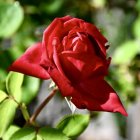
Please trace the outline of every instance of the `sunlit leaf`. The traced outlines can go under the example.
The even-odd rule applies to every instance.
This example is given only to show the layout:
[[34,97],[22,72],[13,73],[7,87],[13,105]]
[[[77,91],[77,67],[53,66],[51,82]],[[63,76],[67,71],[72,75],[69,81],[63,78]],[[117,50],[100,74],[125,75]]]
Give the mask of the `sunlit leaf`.
[[21,103],[20,108],[22,113],[25,120],[28,121],[30,118],[27,108],[27,106],[23,103]]
[[132,41],[128,41],[124,43],[116,49],[115,53],[112,58],[112,63],[117,64],[129,64],[136,55],[136,54],[140,52],[140,49],[139,42],[138,42],[134,40],[130,40]]
[[42,138],[40,138],[42,137],[38,135],[32,140],[45,140]]
[[0,6],[0,37],[8,37],[10,36],[18,29],[22,22],[23,18],[23,11],[21,7],[18,2],[14,2],[13,4],[11,3],[1,3]]
[[140,16],[139,19],[138,17],[134,23],[133,28],[133,33],[135,37],[140,39]]
[[0,90],[0,104],[7,96],[7,95],[4,91]]
[[54,128],[50,128],[44,127],[45,128],[41,128],[38,133],[42,138],[44,140],[69,140],[69,138],[60,131]]
[[18,126],[12,125],[11,125],[6,132],[5,134],[4,132],[3,139],[4,140],[10,140],[10,138],[14,133],[20,129]]
[[31,127],[25,127],[15,132],[10,139],[11,140],[34,140],[35,136],[36,138],[36,133],[35,128]]
[[25,79],[23,87],[23,92],[24,94],[22,96],[22,103],[23,101],[26,105],[27,104],[31,102],[33,98],[35,98],[38,92],[37,92],[39,89],[40,84],[40,80],[37,78],[32,77],[30,76],[26,76]]
[[79,136],[87,127],[89,123],[90,118],[89,115],[83,114],[74,114],[76,115],[72,115],[64,117],[59,123],[58,122],[57,128],[60,130],[69,137],[73,138]]
[[2,136],[5,132],[6,130],[9,126],[13,120],[15,113],[17,105],[12,99],[7,99],[3,101],[0,105],[0,137],[2,137]]
[[21,99],[21,87],[23,80],[24,75],[20,73],[14,72],[10,72],[7,77],[6,80],[6,88],[8,92],[8,94],[13,96],[17,101],[20,101]]

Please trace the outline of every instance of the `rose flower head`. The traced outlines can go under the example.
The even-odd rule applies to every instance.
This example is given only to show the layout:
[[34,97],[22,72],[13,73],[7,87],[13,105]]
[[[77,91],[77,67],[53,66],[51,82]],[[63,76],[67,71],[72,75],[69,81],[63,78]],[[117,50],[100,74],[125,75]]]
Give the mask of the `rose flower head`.
[[52,78],[52,79],[58,87],[61,93],[65,97],[71,97],[71,102],[78,108],[83,109],[87,109],[91,111],[99,111],[116,112],[120,112],[122,115],[127,116],[127,114],[117,94],[114,90],[104,79],[108,72],[108,66],[109,68],[111,58],[107,58],[106,52],[107,50],[107,40],[94,25],[77,18],[74,18],[70,16],[66,16],[61,18],[55,18],[51,24],[46,28],[43,34],[42,42],[37,43],[27,49],[25,53],[19,58],[10,66],[9,70],[18,72],[43,79],[47,79]]

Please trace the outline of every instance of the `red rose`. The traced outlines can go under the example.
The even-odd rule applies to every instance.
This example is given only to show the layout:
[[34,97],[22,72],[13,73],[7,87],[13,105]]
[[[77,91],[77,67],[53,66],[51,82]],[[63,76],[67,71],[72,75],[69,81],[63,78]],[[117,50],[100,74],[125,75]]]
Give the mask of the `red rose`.
[[20,72],[29,75],[44,79],[52,78],[60,90],[63,96],[67,96],[71,97],[71,100],[78,108],[99,111],[118,112],[126,116],[128,116],[117,94],[112,88],[104,79],[108,72],[108,68],[110,63],[110,58],[106,58],[106,45],[107,41],[104,37],[94,25],[86,22],[80,19],[67,16],[60,18],[56,18],[47,28],[44,32],[42,42],[34,45],[28,49],[21,57],[14,62],[10,68],[10,70]]

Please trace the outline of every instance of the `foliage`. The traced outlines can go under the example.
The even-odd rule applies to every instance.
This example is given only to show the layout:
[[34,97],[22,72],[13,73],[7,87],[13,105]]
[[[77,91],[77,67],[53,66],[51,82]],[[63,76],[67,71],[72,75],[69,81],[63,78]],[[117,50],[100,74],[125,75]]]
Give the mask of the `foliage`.
[[[0,31],[1,29],[0,33],[0,37],[2,37],[6,38],[12,35],[18,28],[22,22],[23,18],[23,10],[20,6],[18,2],[14,2],[16,3],[1,3],[0,6]],[[9,25],[10,22],[10,27]]]
[[[58,123],[57,128],[60,130],[69,137],[74,138],[81,134],[88,125],[90,117],[89,119],[89,115],[82,115],[76,114],[78,115],[67,116],[62,120]],[[76,123],[79,122],[78,124]]]

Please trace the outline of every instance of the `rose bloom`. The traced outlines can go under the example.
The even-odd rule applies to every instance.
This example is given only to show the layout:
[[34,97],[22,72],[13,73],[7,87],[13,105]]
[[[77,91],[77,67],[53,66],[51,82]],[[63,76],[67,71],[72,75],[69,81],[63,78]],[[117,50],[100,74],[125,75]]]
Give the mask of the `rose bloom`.
[[28,48],[25,53],[10,66],[9,70],[23,73],[25,74],[43,79],[47,79],[52,78],[58,87],[61,93],[65,97],[71,97],[71,102],[78,108],[83,109],[87,109],[91,111],[96,111],[119,112],[127,117],[127,114],[117,94],[114,90],[103,78],[108,74],[108,66],[109,68],[111,58],[107,58],[106,52],[107,48],[107,40],[94,25],[77,18],[74,18],[70,16],[66,16],[61,18],[55,18],[51,24],[46,28],[44,32],[42,41]]

